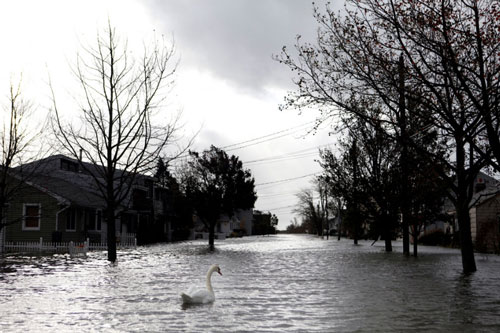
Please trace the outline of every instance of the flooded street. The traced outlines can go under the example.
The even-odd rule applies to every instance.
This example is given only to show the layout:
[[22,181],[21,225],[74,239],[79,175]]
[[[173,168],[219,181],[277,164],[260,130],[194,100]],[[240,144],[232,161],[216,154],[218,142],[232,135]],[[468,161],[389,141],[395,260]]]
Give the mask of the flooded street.
[[[469,276],[462,275],[460,251],[431,247],[420,247],[420,258],[403,258],[400,244],[395,242],[395,253],[384,254],[382,241],[371,247],[369,241],[355,247],[351,241],[323,240],[311,236],[279,235],[277,236],[230,239],[216,243],[217,251],[212,254],[206,252],[206,243],[197,241],[149,246],[117,253],[119,262],[112,264],[107,263],[105,252],[93,252],[86,258],[71,258],[65,255],[34,257],[11,256],[0,259],[0,331],[5,332],[309,332],[334,332],[471,331],[492,332],[500,330],[500,257],[477,255],[478,272]],[[193,285],[204,286],[206,271],[213,262],[220,265],[223,275],[213,274],[212,281],[216,299],[214,304],[183,307],[179,294]]]

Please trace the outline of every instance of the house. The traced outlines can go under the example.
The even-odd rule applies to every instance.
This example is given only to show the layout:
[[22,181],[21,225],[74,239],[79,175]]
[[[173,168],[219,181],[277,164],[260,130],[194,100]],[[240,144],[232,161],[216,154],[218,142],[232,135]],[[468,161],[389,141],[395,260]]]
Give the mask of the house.
[[[469,211],[471,226],[471,236],[476,250],[480,252],[491,252],[500,253],[500,182],[494,178],[480,172],[474,182],[474,193],[470,205]],[[456,217],[455,209],[449,200],[445,200],[443,208],[444,213],[450,217],[449,221],[437,221],[424,227],[426,228],[421,232],[420,238],[424,236],[429,236],[436,233],[441,233],[445,235],[450,235],[458,232],[459,228]]]
[[[37,241],[41,236],[45,240],[50,240],[54,242],[66,242],[71,241],[80,242],[88,239],[92,242],[100,242],[105,243],[107,239],[107,229],[104,215],[105,203],[100,194],[94,178],[83,170],[77,160],[62,155],[55,155],[22,166],[23,172],[30,171],[30,177],[26,179],[15,196],[8,205],[6,214],[7,224],[3,233],[4,240],[11,241]],[[116,210],[117,215],[115,232],[118,241],[126,235],[136,234],[139,243],[147,241],[147,235],[151,233],[167,238],[168,228],[166,227],[167,221],[157,221],[156,216],[163,212],[161,206],[156,203],[153,196],[154,184],[153,178],[139,174],[136,179],[127,198]],[[164,228],[157,228],[158,223],[162,224]],[[86,168],[93,168],[92,164],[87,164]],[[156,226],[154,232],[149,231]]]
[[[251,235],[252,233],[253,209],[249,209],[245,210],[236,210],[231,218],[225,214],[220,215],[216,225],[215,234],[215,239],[224,239],[235,234],[242,235]],[[190,239],[208,239],[208,230],[204,224],[198,216],[194,214],[193,219],[193,227],[191,232]]]
[[335,217],[328,220],[328,226],[331,235],[336,234],[342,230],[342,217],[340,213],[335,216]]
[[[476,250],[480,252],[498,252],[499,248],[499,227],[498,216],[500,216],[500,206],[499,202],[500,188],[500,184],[498,180],[485,174],[480,172],[475,180],[474,187],[474,193],[471,202],[469,211],[471,226],[471,236]],[[458,231],[458,224],[456,228]]]
[[500,253],[500,192],[489,193],[491,194],[486,193],[478,199],[469,211],[471,222],[471,235],[477,251],[482,252],[487,252]]

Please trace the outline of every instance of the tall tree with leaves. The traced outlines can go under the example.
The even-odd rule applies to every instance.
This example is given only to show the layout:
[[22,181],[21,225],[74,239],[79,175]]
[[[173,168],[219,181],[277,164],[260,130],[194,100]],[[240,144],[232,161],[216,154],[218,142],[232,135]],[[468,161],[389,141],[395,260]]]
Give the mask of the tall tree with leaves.
[[167,220],[163,222],[169,223],[172,233],[172,240],[184,240],[188,238],[190,229],[192,226],[192,218],[193,210],[186,196],[181,190],[182,186],[174,175],[169,170],[169,165],[160,156],[156,167],[155,178],[157,189],[160,193],[160,199],[163,204],[163,210],[159,217]]
[[[356,245],[361,234],[361,227],[364,217],[366,209],[366,203],[364,190],[362,187],[363,182],[360,165],[360,160],[362,157],[357,138],[352,136],[348,136],[345,141],[340,143],[340,157],[333,154],[331,150],[327,149],[320,152],[320,164],[324,170],[321,179],[328,181],[328,187],[330,192],[335,194],[345,205],[345,213],[343,217],[344,230],[348,232]],[[338,207],[339,211],[342,207]]]
[[[488,2],[471,1],[429,0],[406,0],[397,2],[390,0],[347,0],[346,15],[340,15],[327,8],[325,14],[315,7],[315,16],[320,26],[316,45],[297,42],[298,58],[293,58],[285,48],[278,60],[290,67],[299,76],[296,81],[298,89],[287,96],[286,106],[302,108],[313,105],[321,108],[323,119],[341,116],[361,116],[367,121],[373,121],[361,112],[358,106],[363,99],[371,98],[385,111],[379,120],[388,123],[393,129],[386,134],[405,139],[399,144],[419,148],[405,132],[403,117],[408,115],[410,104],[418,105],[423,114],[413,113],[414,117],[428,118],[429,125],[418,130],[422,134],[433,128],[455,154],[453,160],[434,152],[429,152],[428,158],[445,166],[440,176],[451,186],[450,198],[455,204],[460,230],[463,269],[467,272],[476,271],[468,211],[472,193],[472,186],[475,176],[488,159],[489,153],[477,148],[477,139],[484,131],[484,114],[467,90],[463,75],[478,78],[474,82],[488,79],[480,73],[464,70],[464,66],[474,66],[479,49],[473,46],[484,38],[470,38],[474,25],[485,23],[484,17],[479,21],[472,19],[477,16],[476,7],[486,9]],[[491,43],[497,40],[498,29],[484,29],[490,33]],[[404,81],[399,74],[403,66]],[[403,94],[405,105],[402,109],[401,98]],[[490,53],[494,63],[494,53]]]
[[208,229],[209,233],[209,249],[214,251],[215,228],[218,220],[222,213],[232,217],[238,209],[244,210],[253,208],[257,198],[254,188],[254,180],[249,169],[244,169],[241,161],[234,155],[229,156],[225,151],[212,145],[209,150],[205,150],[201,154],[197,152],[190,152],[191,159],[188,163],[188,169],[184,176],[183,182],[185,187],[185,191],[188,198],[191,202],[198,216]]
[[125,41],[121,40],[110,23],[103,34],[98,34],[96,44],[85,49],[83,54],[78,55],[74,71],[83,95],[79,110],[80,116],[73,120],[65,119],[66,110],[59,109],[53,90],[53,126],[56,137],[66,152],[79,161],[83,170],[93,177],[96,186],[106,205],[108,260],[114,262],[116,258],[115,218],[121,204],[128,200],[132,186],[138,175],[146,173],[153,169],[159,155],[166,147],[177,139],[179,113],[169,117],[162,107],[162,103],[166,97],[165,92],[172,83],[177,64],[174,58],[174,48],[163,41],[155,41],[150,48],[145,48],[142,57],[132,60]]

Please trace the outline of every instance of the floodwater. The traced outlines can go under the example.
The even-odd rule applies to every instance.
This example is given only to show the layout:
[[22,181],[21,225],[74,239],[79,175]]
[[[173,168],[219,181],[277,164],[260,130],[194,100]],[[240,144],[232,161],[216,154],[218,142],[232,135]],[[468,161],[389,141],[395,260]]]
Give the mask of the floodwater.
[[[324,240],[306,235],[279,235],[277,236],[230,239],[216,243],[216,253],[207,253],[206,244],[200,241],[155,245],[119,252],[117,264],[108,264],[105,252],[89,253],[88,258],[71,258],[65,255],[35,257],[11,256],[0,258],[0,332],[340,332],[465,331],[500,332],[500,257],[476,255],[478,271],[470,275],[462,275],[460,251],[433,247],[420,247],[420,258],[403,258],[400,243],[395,243],[395,253],[384,253],[381,241],[373,246],[367,241],[355,247],[350,240]],[[183,307],[179,294],[194,284],[204,286],[206,271],[212,263],[220,264],[223,275],[214,274],[212,279],[216,300],[213,304]]]

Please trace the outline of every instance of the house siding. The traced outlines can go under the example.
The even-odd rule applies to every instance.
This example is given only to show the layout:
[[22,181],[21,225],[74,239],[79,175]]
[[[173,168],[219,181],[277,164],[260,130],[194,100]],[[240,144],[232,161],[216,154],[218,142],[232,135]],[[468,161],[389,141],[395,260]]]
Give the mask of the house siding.
[[478,221],[477,214],[478,214],[477,209],[478,208],[474,207],[469,210],[470,221],[471,227],[471,235],[473,242],[476,240],[477,230],[477,219]]
[[[89,234],[85,229],[85,213],[83,208],[77,207],[71,207],[59,213],[59,222],[58,229],[62,234],[62,240],[66,242],[71,241],[77,242],[81,242],[85,241]],[[76,214],[75,219],[75,230],[67,230],[67,221],[73,210]],[[100,241],[100,232],[98,238],[92,239],[94,241]]]
[[[7,210],[7,220],[9,224],[6,228],[6,238],[10,241],[37,241],[42,237],[47,240],[51,240],[53,231],[55,230],[55,214],[59,209],[59,205],[57,200],[48,194],[43,192],[40,190],[28,185],[26,185],[17,192],[15,198],[11,201]],[[40,230],[23,230],[23,206],[25,203],[36,204],[41,204],[40,226]]]
[[477,226],[473,241],[475,241],[476,247],[477,250],[483,252],[500,252],[500,234],[498,218],[500,211],[500,198],[498,195],[484,202],[476,207],[475,214],[477,222]]
[[[10,242],[37,241],[42,237],[46,241],[64,242],[73,241],[81,242],[88,239],[92,242],[107,242],[107,232],[104,211],[106,205],[102,197],[95,179],[83,169],[77,160],[61,155],[55,155],[23,165],[23,172],[33,172],[28,179],[18,180],[13,178],[15,184],[24,184],[23,189],[15,191],[15,197],[11,199],[5,211],[7,222],[11,224],[6,227],[3,239]],[[165,213],[163,205],[167,205],[164,200],[153,201],[154,178],[146,175],[137,175],[134,181],[133,190],[129,195],[116,209],[115,213],[119,214],[125,210],[127,215],[133,215],[137,223],[128,225],[122,225],[120,217],[115,220],[116,236],[120,238],[122,233],[139,233],[137,242],[148,243],[154,241],[163,241],[165,237],[159,237],[158,233],[167,233],[168,229],[162,224],[158,228],[156,211]],[[29,213],[33,216],[30,220],[33,227],[29,230],[23,230],[23,208],[25,204],[34,204],[40,207],[40,228],[35,227],[35,214],[33,207],[29,207]],[[68,229],[68,218],[74,213],[74,228]],[[100,229],[96,222],[96,211],[101,211]],[[89,171],[97,167],[88,163],[83,163]]]
[[492,220],[496,221],[498,213],[500,212],[500,198],[496,197],[494,197],[476,208],[476,217],[478,221]]

